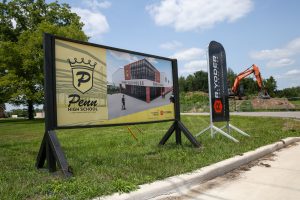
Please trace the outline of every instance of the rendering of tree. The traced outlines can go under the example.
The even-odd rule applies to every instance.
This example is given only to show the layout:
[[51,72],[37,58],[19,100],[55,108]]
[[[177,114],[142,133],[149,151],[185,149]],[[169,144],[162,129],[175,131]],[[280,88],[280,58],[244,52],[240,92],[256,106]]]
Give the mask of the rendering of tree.
[[82,30],[83,25],[80,21],[80,17],[76,14],[71,12],[70,7],[66,4],[60,4],[56,1],[48,4],[43,0],[15,0],[9,1],[3,0],[0,4],[0,81],[0,103],[10,102],[17,105],[22,104],[28,106],[28,118],[33,120],[33,108],[34,104],[39,104],[43,103],[43,82],[44,78],[43,73],[43,33],[48,33],[84,41],[89,40]]

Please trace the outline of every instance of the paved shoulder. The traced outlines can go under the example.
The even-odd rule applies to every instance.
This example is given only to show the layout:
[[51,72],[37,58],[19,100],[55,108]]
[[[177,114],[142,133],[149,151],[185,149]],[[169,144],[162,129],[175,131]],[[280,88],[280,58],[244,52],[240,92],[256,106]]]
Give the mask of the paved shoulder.
[[179,193],[169,194],[168,196],[155,198],[161,200],[188,200],[192,199],[219,200],[241,200],[239,199],[248,200],[267,199],[278,200],[287,199],[294,200],[299,199],[300,195],[300,144],[299,142],[278,151],[270,156],[265,157],[257,161],[232,172],[220,177],[216,178],[198,186],[196,186],[186,191],[183,191]]

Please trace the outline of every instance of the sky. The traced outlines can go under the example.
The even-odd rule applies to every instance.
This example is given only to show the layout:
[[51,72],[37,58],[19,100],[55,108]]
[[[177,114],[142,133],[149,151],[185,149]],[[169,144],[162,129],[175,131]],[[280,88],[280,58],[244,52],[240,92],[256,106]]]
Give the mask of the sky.
[[227,62],[227,67],[231,68],[236,73],[242,72],[253,64],[259,65],[263,78],[275,77],[279,90],[287,87],[300,86],[300,39],[300,28],[298,20],[300,19],[300,1],[296,0],[210,0],[150,0],[146,1],[138,0],[64,0],[59,3],[68,3],[71,7],[72,11],[77,13],[85,24],[84,31],[90,38],[89,42],[115,47],[178,59],[178,66],[179,76],[186,76],[200,70],[207,71],[206,53],[209,42],[213,40],[220,42],[225,47]]
[[[179,76],[186,76],[200,70],[207,71],[206,53],[209,42],[213,40],[220,42],[224,47],[226,52],[227,66],[237,73],[242,72],[253,64],[259,65],[263,79],[272,76],[277,80],[278,90],[289,87],[300,86],[300,28],[299,24],[300,16],[300,0],[294,0],[175,0],[60,0],[59,3],[66,3],[70,5],[72,11],[77,13],[85,24],[84,31],[90,37],[89,42],[125,49],[177,59]],[[47,4],[53,0],[46,0]]]

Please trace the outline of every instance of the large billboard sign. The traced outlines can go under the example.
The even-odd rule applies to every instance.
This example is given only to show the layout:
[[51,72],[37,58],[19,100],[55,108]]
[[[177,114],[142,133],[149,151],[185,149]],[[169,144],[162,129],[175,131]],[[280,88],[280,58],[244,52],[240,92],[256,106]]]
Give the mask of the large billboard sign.
[[178,83],[177,60],[173,59],[120,49],[84,42],[72,40],[45,33],[44,40],[45,114],[45,132],[37,158],[36,165],[37,168],[42,168],[46,162],[50,172],[55,172],[58,165],[66,177],[72,176],[72,172],[55,133],[55,129],[68,128],[75,128],[122,125],[145,123],[172,121],[172,124],[158,144],[164,145],[174,132],[175,134],[176,144],[181,144],[181,130],[194,147],[200,147],[201,144],[197,141],[180,120],[180,112]]
[[208,49],[209,59],[209,70],[210,100],[212,120],[213,122],[224,121],[229,121],[229,105],[228,94],[227,77],[227,73],[226,58],[225,51],[222,45],[218,42],[212,41],[209,45],[209,51]]
[[55,80],[54,105],[56,116],[56,127],[89,126],[115,124],[137,123],[157,121],[175,120],[174,104],[170,100],[171,95],[173,95],[173,68],[171,59],[118,49],[87,43],[70,40],[53,36],[53,49],[49,51],[54,51],[55,61],[53,64]]

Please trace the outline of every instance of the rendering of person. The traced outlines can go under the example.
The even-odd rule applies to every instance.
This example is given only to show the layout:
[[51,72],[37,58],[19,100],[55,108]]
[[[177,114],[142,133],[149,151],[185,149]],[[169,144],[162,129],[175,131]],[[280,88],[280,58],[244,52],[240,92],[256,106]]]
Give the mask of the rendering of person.
[[126,110],[125,103],[125,95],[123,95],[121,100],[122,104],[122,110]]
[[172,94],[169,99],[171,103],[175,103],[175,99],[174,94]]

